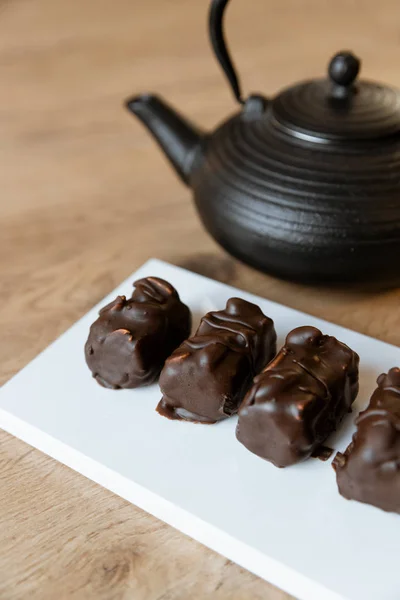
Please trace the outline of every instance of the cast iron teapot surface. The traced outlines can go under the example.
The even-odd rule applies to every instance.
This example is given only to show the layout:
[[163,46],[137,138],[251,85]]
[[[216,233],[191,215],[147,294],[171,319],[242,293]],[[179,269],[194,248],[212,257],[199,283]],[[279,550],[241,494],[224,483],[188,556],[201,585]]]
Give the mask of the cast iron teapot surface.
[[271,100],[256,94],[243,99],[237,77],[225,43],[223,28],[223,16],[228,0],[213,0],[210,12],[210,32],[214,51],[242,108],[213,132],[205,133],[196,128],[156,95],[142,95],[128,101],[127,106],[145,124],[162,148],[180,177],[193,191],[196,205],[204,225],[214,238],[232,255],[261,270],[289,279],[312,282],[364,282],[394,285],[400,284],[400,92],[394,89],[371,81],[356,80],[361,62],[349,52],[341,52],[331,60],[327,78],[305,81],[285,89]]

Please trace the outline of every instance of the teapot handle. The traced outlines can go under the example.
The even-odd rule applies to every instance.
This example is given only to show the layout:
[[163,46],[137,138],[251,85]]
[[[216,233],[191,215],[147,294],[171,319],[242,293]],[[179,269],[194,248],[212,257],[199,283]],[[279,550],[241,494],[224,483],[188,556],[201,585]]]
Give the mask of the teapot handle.
[[241,86],[226,43],[223,22],[224,12],[229,0],[212,0],[209,13],[209,33],[213,49],[216,56],[229,82],[236,100],[241,104],[245,104],[241,92]]

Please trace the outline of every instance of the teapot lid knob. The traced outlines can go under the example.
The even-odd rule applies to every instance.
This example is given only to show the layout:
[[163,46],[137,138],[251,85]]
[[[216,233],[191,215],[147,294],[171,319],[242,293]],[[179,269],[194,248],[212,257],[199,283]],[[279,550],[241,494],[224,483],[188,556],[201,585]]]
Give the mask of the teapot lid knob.
[[338,53],[331,59],[328,70],[329,76],[332,82],[337,85],[344,87],[348,87],[352,85],[356,78],[360,70],[361,62],[354,54],[348,51],[343,51]]

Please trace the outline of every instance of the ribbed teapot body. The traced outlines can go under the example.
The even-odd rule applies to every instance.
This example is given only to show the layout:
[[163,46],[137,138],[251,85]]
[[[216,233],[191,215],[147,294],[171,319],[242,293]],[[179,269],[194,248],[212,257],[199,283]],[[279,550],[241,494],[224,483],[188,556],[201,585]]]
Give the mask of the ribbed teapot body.
[[381,140],[344,143],[292,135],[275,122],[267,110],[260,118],[250,118],[242,112],[225,122],[207,139],[202,160],[194,171],[191,181],[197,207],[204,225],[216,240],[232,255],[261,270],[285,278],[307,282],[324,282],[369,281],[392,285],[400,284],[400,138],[394,135]]

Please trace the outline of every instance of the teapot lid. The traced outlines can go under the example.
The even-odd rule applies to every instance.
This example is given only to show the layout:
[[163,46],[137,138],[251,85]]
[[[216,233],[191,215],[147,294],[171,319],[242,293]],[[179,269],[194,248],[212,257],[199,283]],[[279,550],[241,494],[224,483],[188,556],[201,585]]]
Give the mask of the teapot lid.
[[272,100],[271,108],[275,123],[292,135],[312,141],[347,140],[373,140],[391,135],[400,131],[400,91],[378,83],[367,81],[356,81],[361,61],[348,51],[335,54],[329,65],[329,78],[312,80],[300,83],[285,90]]

